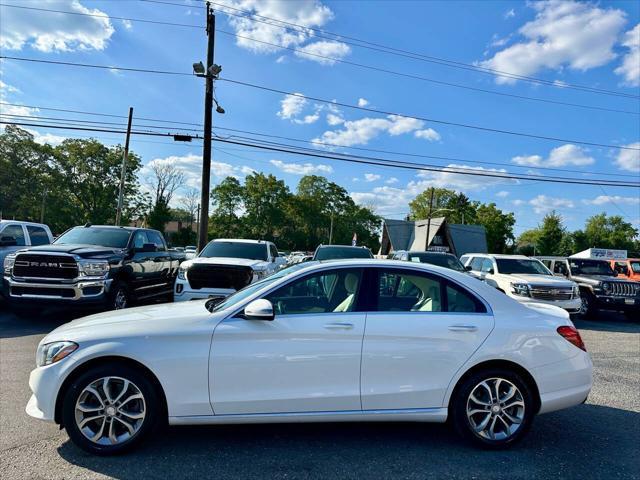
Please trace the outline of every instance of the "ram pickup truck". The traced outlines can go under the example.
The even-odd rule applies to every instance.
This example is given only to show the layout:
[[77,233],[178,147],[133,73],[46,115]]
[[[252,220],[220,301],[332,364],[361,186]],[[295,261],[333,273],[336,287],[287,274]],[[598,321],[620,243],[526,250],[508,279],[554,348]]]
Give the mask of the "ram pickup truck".
[[171,299],[173,286],[180,263],[184,260],[184,253],[169,251],[162,235],[158,231],[142,228],[86,225],[72,228],[56,239],[52,244],[23,248],[7,256],[4,261],[4,291],[10,305],[23,305],[32,306],[43,303],[49,306],[59,305],[108,309],[123,309],[136,302],[164,297]]
[[640,319],[640,283],[628,279],[617,274],[611,267],[609,261],[598,259],[588,259],[567,257],[536,257],[541,261],[557,276],[565,277],[579,284],[581,299],[581,314],[587,317],[593,316],[599,309],[621,311],[633,319]]

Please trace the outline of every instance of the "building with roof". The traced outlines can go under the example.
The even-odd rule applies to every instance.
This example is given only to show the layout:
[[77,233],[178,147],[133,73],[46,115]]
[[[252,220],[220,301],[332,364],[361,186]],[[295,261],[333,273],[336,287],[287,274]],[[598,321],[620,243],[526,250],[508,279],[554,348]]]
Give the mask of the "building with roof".
[[452,224],[447,222],[445,217],[437,217],[430,220],[421,220],[413,221],[389,219],[383,219],[379,255],[385,256],[395,251],[401,250],[416,251],[439,251],[452,253],[459,257],[466,253],[487,253],[486,229],[481,225]]

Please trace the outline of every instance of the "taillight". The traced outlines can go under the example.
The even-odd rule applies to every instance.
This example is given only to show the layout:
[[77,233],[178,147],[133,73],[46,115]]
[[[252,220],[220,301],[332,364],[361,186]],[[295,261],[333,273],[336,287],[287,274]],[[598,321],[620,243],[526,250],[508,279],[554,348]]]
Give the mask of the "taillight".
[[557,332],[564,338],[571,343],[582,350],[586,352],[586,347],[578,331],[575,327],[569,326],[562,326],[557,328]]

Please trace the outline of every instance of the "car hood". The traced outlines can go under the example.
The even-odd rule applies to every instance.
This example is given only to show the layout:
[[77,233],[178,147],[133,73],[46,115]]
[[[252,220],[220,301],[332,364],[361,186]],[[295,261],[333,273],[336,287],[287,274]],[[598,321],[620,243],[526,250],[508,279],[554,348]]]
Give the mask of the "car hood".
[[22,252],[27,251],[30,253],[45,253],[68,254],[77,255],[81,257],[87,257],[106,256],[121,253],[123,249],[84,244],[49,244],[47,245],[35,246],[19,251]]
[[211,318],[212,314],[205,307],[206,300],[199,301],[159,304],[100,313],[74,320],[57,328],[47,335],[41,343],[47,343],[52,341],[65,340],[80,342],[88,340],[114,338],[130,336],[140,336],[169,334],[177,329],[181,329],[192,323],[197,323]]
[[533,285],[539,285],[561,287],[573,287],[573,282],[569,280],[549,275],[525,274],[512,274],[508,276],[515,280],[516,279],[522,280],[524,282]]
[[597,285],[603,282],[607,282],[611,283],[618,282],[628,282],[629,280],[624,278],[620,278],[606,275],[576,275],[572,276],[573,280],[587,285]]
[[197,257],[182,263],[182,267],[188,268],[192,265],[196,264],[203,265],[216,265],[239,266],[248,266],[254,269],[264,269],[270,262],[259,260],[226,257]]

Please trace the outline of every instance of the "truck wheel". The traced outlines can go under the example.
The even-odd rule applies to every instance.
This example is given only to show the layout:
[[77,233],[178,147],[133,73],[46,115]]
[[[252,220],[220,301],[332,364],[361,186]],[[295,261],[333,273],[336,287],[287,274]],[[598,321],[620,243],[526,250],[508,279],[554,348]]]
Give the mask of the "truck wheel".
[[122,309],[130,307],[132,302],[131,297],[129,290],[127,286],[124,282],[116,281],[112,286],[109,293],[108,297],[108,301],[107,305],[110,310],[115,310]]
[[591,294],[587,292],[581,292],[581,302],[580,315],[584,318],[593,318],[597,310],[595,304],[595,300]]

